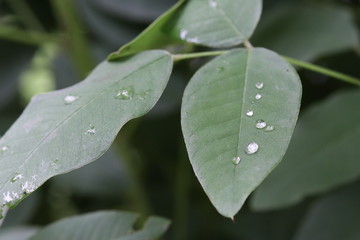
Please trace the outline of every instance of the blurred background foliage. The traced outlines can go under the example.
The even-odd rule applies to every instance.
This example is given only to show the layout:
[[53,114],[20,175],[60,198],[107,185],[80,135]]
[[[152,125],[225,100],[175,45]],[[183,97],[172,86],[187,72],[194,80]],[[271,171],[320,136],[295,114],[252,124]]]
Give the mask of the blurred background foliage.
[[[211,205],[196,179],[189,163],[181,134],[180,121],[180,108],[182,92],[191,76],[208,59],[197,59],[177,63],[168,86],[160,101],[149,114],[126,125],[111,148],[101,159],[76,171],[53,178],[10,212],[0,232],[0,240],[19,240],[31,235],[36,227],[47,224],[61,218],[100,209],[118,209],[138,212],[144,215],[154,214],[172,219],[172,226],[164,239],[228,239],[261,240],[326,240],[351,240],[360,239],[360,171],[354,171],[352,178],[346,178],[347,172],[335,172],[341,164],[359,162],[359,120],[341,131],[355,132],[351,144],[346,144],[346,153],[342,157],[335,154],[325,179],[336,180],[307,194],[305,185],[295,184],[302,197],[290,203],[274,202],[267,204],[272,192],[265,188],[276,189],[276,185],[270,183],[264,184],[264,190],[250,199],[237,216],[234,223],[220,216]],[[21,113],[29,99],[35,94],[71,86],[85,77],[97,63],[105,59],[107,55],[131,40],[158,16],[174,4],[175,0],[0,0],[0,135],[4,134]],[[264,0],[263,16],[251,41],[256,46],[266,47],[285,55],[312,62],[360,78],[359,40],[360,0]],[[302,106],[299,125],[307,127],[308,117],[302,125],[302,115],[310,115],[314,120],[313,131],[298,129],[293,141],[299,145],[291,145],[291,154],[283,160],[302,153],[307,146],[301,144],[312,138],[312,134],[320,134],[321,145],[327,145],[339,136],[321,137],[324,132],[330,132],[347,123],[346,119],[359,117],[358,103],[360,92],[355,87],[306,70],[298,70],[304,87]],[[341,104],[348,107],[334,123],[317,132],[317,126],[332,120],[331,109],[321,109],[340,94],[349,94],[355,95]],[[284,165],[282,172],[294,172],[305,177],[309,168],[315,171],[326,168],[326,162],[315,162],[307,168],[299,168],[293,164]],[[289,181],[287,187],[291,189],[291,179],[279,174],[271,179],[280,182]],[[331,145],[333,152],[345,145]],[[303,160],[310,156],[315,159],[317,152],[310,152]],[[191,49],[201,51],[204,47],[186,46]],[[350,105],[346,101],[355,101]]]

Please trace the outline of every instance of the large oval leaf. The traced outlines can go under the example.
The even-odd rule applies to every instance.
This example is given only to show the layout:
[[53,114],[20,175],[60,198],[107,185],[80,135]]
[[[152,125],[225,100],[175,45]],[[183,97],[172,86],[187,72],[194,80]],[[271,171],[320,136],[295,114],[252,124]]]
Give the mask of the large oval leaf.
[[301,117],[295,130],[294,137],[284,158],[284,161],[276,168],[256,191],[252,200],[252,204],[255,209],[262,210],[266,210],[284,207],[297,203],[307,196],[325,192],[341,185],[355,180],[360,177],[359,158],[360,151],[358,141],[360,137],[360,114],[358,106],[360,99],[360,90],[352,91],[340,92],[336,94],[322,103],[313,106],[305,111]]
[[82,240],[131,240],[151,240],[156,239],[165,232],[169,225],[169,221],[159,217],[150,217],[144,224],[143,228],[135,231],[133,227],[138,217],[136,214],[124,212],[106,211],[102,212],[97,212],[69,218],[58,221],[46,227],[35,234],[30,240],[46,240],[50,239],[57,240],[67,240],[71,239]]
[[163,91],[169,78],[172,67],[172,58],[166,51],[147,51],[131,57],[120,62],[104,62],[98,66],[86,80],[72,87],[49,93],[36,96],[31,102],[22,115],[8,131],[0,141],[0,164],[1,168],[0,177],[0,206],[15,204],[26,195],[30,193],[52,176],[67,172],[80,167],[98,158],[108,149],[116,135],[125,123],[148,112],[156,103]]
[[259,20],[262,9],[262,0],[192,0],[187,2],[186,6],[179,12],[173,26],[168,30],[170,34],[187,41],[190,42],[211,47],[229,47],[239,45],[251,36]]
[[300,104],[301,88],[299,78],[292,66],[276,54],[265,49],[255,49],[251,50],[237,49],[215,59],[199,70],[191,80],[185,91],[182,107],[182,128],[190,159],[196,175],[212,203],[221,214],[232,218],[241,207],[248,196],[262,181],[280,161],[285,153],[297,119]]

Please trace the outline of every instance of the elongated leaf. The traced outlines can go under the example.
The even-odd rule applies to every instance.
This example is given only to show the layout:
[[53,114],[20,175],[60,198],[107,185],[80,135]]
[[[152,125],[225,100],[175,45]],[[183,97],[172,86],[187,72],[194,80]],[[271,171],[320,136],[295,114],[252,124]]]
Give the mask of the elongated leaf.
[[138,54],[121,62],[110,63],[106,62],[101,63],[86,80],[72,87],[46,94],[39,95],[33,99],[22,115],[0,141],[0,164],[1,168],[0,177],[0,206],[8,205],[12,206],[26,195],[33,191],[52,176],[67,172],[80,167],[100,157],[109,147],[116,135],[124,124],[128,121],[144,114],[150,110],[160,97],[167,83],[172,67],[172,58],[166,51],[149,51]]
[[239,45],[251,36],[259,20],[262,8],[262,0],[192,0],[187,2],[186,6],[178,14],[174,24],[168,29],[169,34],[190,42],[211,47],[229,47]]
[[360,90],[338,93],[322,103],[314,106],[307,110],[302,116],[295,131],[294,136],[283,162],[276,168],[256,191],[253,199],[252,204],[255,209],[269,209],[285,207],[294,204],[298,202],[307,196],[327,191],[340,185],[354,180],[360,176],[359,161],[359,156],[360,152],[359,147],[358,140],[360,136],[360,114],[357,103],[360,101]]
[[302,225],[295,235],[294,240],[336,240],[340,239],[345,240],[356,240],[360,239],[360,203],[360,182],[357,182],[319,199],[312,205],[305,217]]
[[169,44],[174,44],[182,42],[164,33],[163,30],[164,27],[169,20],[183,4],[187,0],[181,0],[156,20],[147,28],[131,42],[121,47],[118,51],[113,53],[109,55],[108,60],[115,60],[125,56],[129,55],[145,50],[164,47]]
[[298,76],[292,66],[276,54],[265,49],[258,48],[253,50],[237,49],[215,59],[199,70],[191,80],[185,91],[182,107],[182,128],[191,163],[196,175],[209,198],[220,214],[232,218],[241,207],[248,196],[262,181],[280,161],[285,153],[295,125],[300,105],[301,87]]
[[37,230],[37,228],[33,227],[12,227],[10,228],[2,229],[0,232],[0,240],[28,240],[31,236],[35,235],[34,234]]
[[286,55],[304,60],[312,60],[323,55],[330,54],[349,49],[354,47],[359,43],[358,32],[351,10],[342,7],[323,4],[302,4],[294,4],[290,6],[282,6],[271,12],[260,21],[259,26],[255,32],[251,42],[257,45],[265,47]]
[[65,219],[58,221],[46,227],[35,234],[30,240],[46,240],[50,239],[57,240],[67,240],[71,239],[82,240],[136,240],[155,239],[164,233],[168,227],[170,221],[159,217],[150,217],[145,224],[143,229],[135,231],[133,230],[133,226],[138,217],[136,214],[123,212],[107,211],[103,211]]

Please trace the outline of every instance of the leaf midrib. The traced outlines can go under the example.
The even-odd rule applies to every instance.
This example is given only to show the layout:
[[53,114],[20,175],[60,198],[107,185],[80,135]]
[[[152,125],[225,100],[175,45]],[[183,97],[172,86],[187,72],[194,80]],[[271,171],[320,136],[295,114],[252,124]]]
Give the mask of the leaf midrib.
[[[107,92],[109,88],[113,87],[116,84],[121,80],[121,81],[128,78],[129,77],[133,74],[142,69],[156,62],[161,60],[161,59],[166,57],[168,55],[165,55],[145,64],[134,71],[125,76],[107,87],[95,97],[93,98],[88,102],[76,109],[75,109],[73,113],[69,115],[65,118],[52,130],[42,139],[41,139],[39,143],[35,148],[35,149],[30,152],[29,155],[17,168],[20,169],[33,155],[42,145],[47,138],[58,129],[63,126],[63,125],[66,121],[70,119],[84,108],[90,104],[92,102]],[[1,186],[0,190],[1,192],[4,188],[9,182],[9,180],[8,179],[3,186]],[[8,178],[12,177],[10,175]]]
[[232,19],[229,18],[224,11],[219,5],[218,3],[218,6],[216,8],[221,14],[224,18],[225,20],[230,26],[237,34],[240,38],[245,39],[246,39],[245,34],[244,34],[239,30],[241,29],[238,29],[232,20]]

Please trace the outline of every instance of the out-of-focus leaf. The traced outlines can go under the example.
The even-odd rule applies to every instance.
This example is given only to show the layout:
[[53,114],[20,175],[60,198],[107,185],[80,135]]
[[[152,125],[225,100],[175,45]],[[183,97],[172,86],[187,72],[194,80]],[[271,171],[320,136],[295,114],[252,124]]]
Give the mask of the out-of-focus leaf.
[[256,191],[252,200],[252,204],[255,209],[262,210],[285,207],[297,203],[307,196],[322,193],[338,186],[352,181],[360,177],[359,158],[360,151],[358,141],[360,137],[360,113],[358,106],[360,99],[360,90],[337,93],[322,103],[312,106],[303,113],[298,123],[291,143],[282,163],[269,175]]
[[152,1],[146,0],[93,0],[95,6],[103,11],[107,15],[111,15],[117,18],[124,18],[133,21],[133,22],[148,23],[152,22],[155,19],[177,2],[177,0],[150,0]]
[[358,32],[351,11],[340,6],[308,4],[298,5],[294,4],[276,8],[263,17],[251,40],[253,44],[271,49],[281,54],[304,60],[312,60],[320,56],[334,53],[355,47],[359,43],[358,38]]
[[147,28],[139,35],[133,40],[129,43],[121,47],[118,51],[113,53],[109,55],[108,60],[115,60],[125,56],[133,54],[142,51],[150,49],[160,48],[170,44],[180,43],[181,41],[168,35],[163,32],[163,29],[173,15],[177,13],[178,10],[183,4],[187,0],[181,0],[171,8],[157,19]]
[[49,178],[76,169],[97,159],[109,148],[116,135],[125,123],[146,113],[153,107],[160,97],[168,81],[172,68],[172,57],[165,51],[154,50],[143,52],[119,62],[110,63],[106,61],[99,65],[86,80],[69,88],[39,95],[33,98],[31,102],[22,115],[0,140],[0,165],[3,169],[0,173],[0,206],[13,206],[23,198],[35,190]]
[[157,217],[150,217],[144,225],[142,229],[134,230],[133,227],[138,216],[132,213],[109,211],[99,212],[64,219],[51,224],[38,232],[29,240],[46,240],[50,239],[57,240],[67,240],[71,239],[82,240],[143,240],[147,239],[152,240],[157,238],[163,234],[167,229],[169,225],[169,221],[163,218]]
[[34,234],[37,230],[37,228],[33,227],[13,227],[11,228],[1,229],[0,234],[0,240],[28,240],[31,236],[35,235]]
[[177,12],[176,18],[172,19],[175,23],[170,23],[168,31],[170,35],[192,43],[213,47],[231,47],[241,44],[251,36],[259,20],[262,8],[262,0],[257,0],[192,0],[187,2],[184,8]]
[[306,217],[304,218],[303,223],[295,235],[294,240],[356,240],[360,239],[360,182],[357,182],[321,198],[319,200],[315,201],[313,205],[309,210]]
[[182,102],[181,119],[182,128],[189,157],[195,173],[203,188],[213,204],[220,214],[232,218],[239,210],[249,195],[263,180],[281,160],[288,146],[299,112],[301,93],[301,84],[298,76],[293,67],[276,54],[266,49],[258,48],[252,50],[240,49],[234,50],[213,60],[200,69],[194,76],[186,88]]

